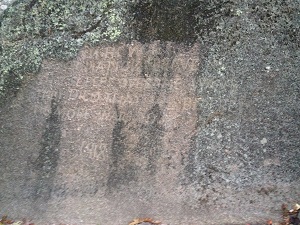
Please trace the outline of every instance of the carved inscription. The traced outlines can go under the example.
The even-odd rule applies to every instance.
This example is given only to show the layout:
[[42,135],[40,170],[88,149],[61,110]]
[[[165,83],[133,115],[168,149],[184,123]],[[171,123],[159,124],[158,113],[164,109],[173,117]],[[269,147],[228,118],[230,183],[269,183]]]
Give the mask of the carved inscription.
[[[137,168],[144,173],[149,173],[157,170],[159,162],[172,155],[171,160],[160,165],[173,165],[167,168],[177,168],[181,166],[182,158],[188,151],[191,139],[197,130],[197,105],[200,98],[196,95],[196,77],[199,65],[199,47],[195,46],[187,48],[173,43],[164,43],[156,42],[148,44],[135,43],[129,44],[120,44],[113,46],[104,46],[96,48],[86,48],[82,50],[76,60],[69,63],[67,69],[65,64],[56,67],[63,68],[63,76],[58,73],[45,70],[47,74],[55,79],[54,88],[40,90],[38,101],[42,103],[33,109],[35,114],[49,115],[50,108],[47,103],[51,100],[52,96],[59,96],[61,106],[59,114],[62,122],[61,153],[61,162],[64,166],[60,167],[58,173],[63,174],[63,180],[80,182],[84,177],[88,177],[87,181],[93,196],[95,183],[109,183],[116,186],[120,175],[135,180],[130,170]],[[162,170],[155,176],[168,177],[168,171]],[[73,185],[69,183],[67,189],[71,190]]]
[[82,141],[81,144],[79,152],[80,157],[81,156],[85,156],[85,155],[90,158],[93,158],[97,160],[103,159],[105,156],[104,152],[105,153],[107,151],[108,147],[105,143],[93,143],[85,141]]
[[[64,92],[65,106],[61,114],[62,118],[66,125],[72,127],[72,124],[77,122],[89,124],[89,128],[93,127],[98,133],[105,133],[107,128],[112,126],[117,117],[114,111],[115,106],[119,107],[121,111],[128,114],[129,120],[135,119],[134,116],[142,116],[146,111],[141,108],[147,108],[157,100],[162,105],[168,118],[166,118],[166,127],[171,127],[180,126],[180,118],[187,117],[186,113],[194,109],[197,103],[197,99],[195,95],[195,80],[193,77],[197,71],[199,62],[198,51],[179,52],[167,49],[175,49],[169,45],[166,50],[162,50],[156,43],[148,48],[139,43],[133,43],[135,44],[123,45],[113,47],[89,48],[82,51],[77,60],[72,63],[71,70],[71,83]],[[106,157],[100,152],[105,152],[110,146],[111,142],[103,142],[102,138],[95,142],[95,137],[91,133],[91,139],[82,133],[89,133],[82,128],[76,131],[77,135],[81,137],[81,142],[78,147],[77,155],[91,157],[99,160]],[[164,53],[171,56],[161,58]],[[159,98],[154,96],[161,92]],[[184,94],[173,94],[179,92]]]

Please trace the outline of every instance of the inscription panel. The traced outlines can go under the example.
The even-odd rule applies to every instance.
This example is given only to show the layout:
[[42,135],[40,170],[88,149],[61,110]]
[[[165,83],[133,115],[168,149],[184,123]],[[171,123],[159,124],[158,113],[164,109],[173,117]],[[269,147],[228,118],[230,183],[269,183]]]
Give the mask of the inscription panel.
[[[145,175],[155,175],[156,179],[164,179],[171,172],[179,174],[180,170],[171,169],[179,167],[189,148],[191,140],[197,129],[197,104],[199,98],[196,94],[196,75],[199,65],[199,49],[197,45],[189,48],[172,43],[164,43],[156,42],[149,44],[136,43],[114,45],[95,48],[86,48],[80,52],[77,59],[65,65],[56,64],[57,70],[51,71],[44,67],[43,72],[55,85],[38,90],[41,104],[34,107],[34,114],[48,116],[50,108],[47,103],[55,96],[60,101],[59,114],[62,122],[61,151],[60,155],[61,165],[57,170],[61,177],[59,180],[64,180],[63,191],[58,188],[53,189],[67,194],[67,190],[73,190],[74,185],[80,187],[84,183],[91,185],[95,183],[100,184],[109,189],[122,186],[122,176],[129,181],[142,182]],[[61,187],[60,181],[56,182],[55,187]],[[165,185],[172,185],[171,182]],[[59,68],[63,68],[62,73]]]

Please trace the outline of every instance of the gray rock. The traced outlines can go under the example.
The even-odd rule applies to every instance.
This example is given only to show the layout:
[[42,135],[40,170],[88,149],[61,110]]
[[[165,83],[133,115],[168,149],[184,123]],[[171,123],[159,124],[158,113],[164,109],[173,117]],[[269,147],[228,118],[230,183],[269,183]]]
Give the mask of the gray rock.
[[[270,219],[278,223],[281,203],[294,204],[300,195],[299,186],[300,160],[299,147],[300,112],[299,19],[299,1],[280,2],[271,0],[257,1],[246,2],[240,1],[184,1],[165,1],[161,3],[157,1],[126,2],[127,10],[113,12],[109,15],[119,15],[119,22],[113,23],[110,16],[103,21],[110,21],[114,30],[123,31],[116,44],[111,38],[105,44],[101,38],[106,40],[98,30],[80,29],[91,21],[75,24],[75,31],[70,28],[63,32],[53,29],[53,36],[37,37],[20,29],[22,36],[30,35],[30,40],[10,39],[8,34],[3,36],[2,70],[0,85],[12,82],[11,86],[3,86],[7,91],[0,110],[0,204],[4,206],[0,213],[18,217],[32,217],[36,223],[125,224],[137,217],[150,217],[161,221],[166,224],[228,224],[263,223]],[[1,32],[8,31],[8,26],[13,20],[9,13],[2,16]],[[13,61],[20,51],[26,56],[23,61]],[[98,46],[87,46],[92,37],[96,37]],[[45,59],[47,55],[70,60]],[[79,12],[80,20],[89,17]],[[23,79],[15,80],[13,74],[18,74]],[[83,43],[87,44],[75,55]],[[69,2],[61,8],[67,8]]]

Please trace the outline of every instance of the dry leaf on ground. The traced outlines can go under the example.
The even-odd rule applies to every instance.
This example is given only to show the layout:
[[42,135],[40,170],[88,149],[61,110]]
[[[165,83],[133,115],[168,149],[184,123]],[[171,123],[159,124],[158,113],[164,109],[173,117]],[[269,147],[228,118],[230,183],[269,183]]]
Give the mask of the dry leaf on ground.
[[143,222],[147,222],[153,224],[161,224],[161,222],[159,221],[154,221],[153,219],[149,218],[138,218],[134,219],[131,223],[130,221],[129,225],[135,225],[139,224]]

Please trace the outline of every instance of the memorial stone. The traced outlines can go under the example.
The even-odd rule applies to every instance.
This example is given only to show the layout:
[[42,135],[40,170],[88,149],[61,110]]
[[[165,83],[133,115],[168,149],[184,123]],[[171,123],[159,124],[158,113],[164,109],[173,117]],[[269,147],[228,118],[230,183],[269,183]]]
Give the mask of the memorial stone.
[[299,1],[293,0],[287,2],[274,0],[228,1],[159,0],[131,1],[106,0],[100,1],[25,1],[15,1],[0,13],[0,213],[17,219],[30,218],[36,224],[127,224],[135,218],[154,218],[170,225],[191,224],[264,224],[271,219],[275,225],[282,221],[280,209],[282,203],[292,204],[299,203],[300,147],[299,137],[300,132]]

